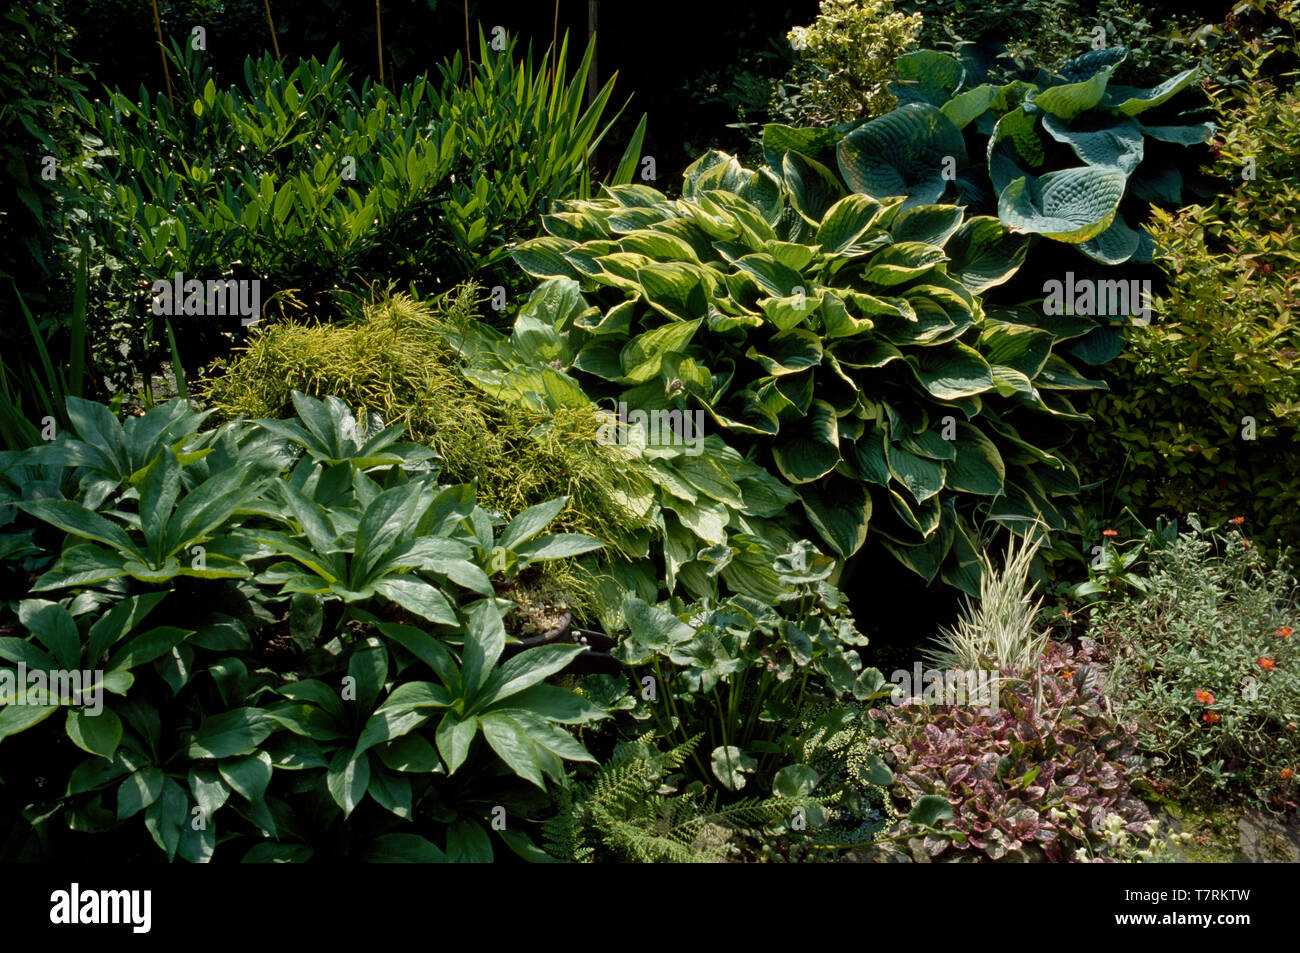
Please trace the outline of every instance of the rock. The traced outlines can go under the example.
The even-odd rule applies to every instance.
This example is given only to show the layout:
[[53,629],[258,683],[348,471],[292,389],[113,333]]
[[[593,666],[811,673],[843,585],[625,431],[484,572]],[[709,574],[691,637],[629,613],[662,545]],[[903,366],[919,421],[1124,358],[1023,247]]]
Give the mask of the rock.
[[1276,817],[1261,813],[1251,812],[1241,818],[1237,825],[1240,838],[1240,849],[1245,862],[1264,863],[1300,863],[1300,817],[1292,814],[1285,824]]

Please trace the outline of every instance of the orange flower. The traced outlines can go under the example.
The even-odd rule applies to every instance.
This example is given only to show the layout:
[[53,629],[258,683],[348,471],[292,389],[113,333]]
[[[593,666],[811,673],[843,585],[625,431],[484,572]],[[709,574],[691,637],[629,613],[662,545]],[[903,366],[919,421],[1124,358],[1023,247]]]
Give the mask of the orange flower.
[[1203,713],[1202,720],[1206,723],[1211,725],[1216,724],[1221,720],[1219,714],[1213,711]]
[[1072,677],[1076,672],[1072,669],[1067,668],[1062,670],[1059,674],[1062,679],[1067,679]]
[[1294,631],[1291,626],[1281,626],[1276,631],[1277,635],[1284,639],[1289,639],[1292,635]]
[[1257,663],[1260,668],[1268,671],[1272,671],[1276,669],[1276,663],[1274,659],[1267,657],[1261,657]]
[[1199,689],[1194,692],[1194,697],[1198,703],[1206,705],[1211,705],[1215,703],[1215,696],[1208,691]]
[[1291,779],[1293,775],[1293,772],[1291,768],[1285,768],[1281,770],[1280,775],[1281,779],[1285,781]]
[[1102,535],[1108,537],[1114,537],[1118,536],[1118,532],[1113,529],[1106,529],[1102,531]]
[[1231,519],[1230,522],[1235,525],[1241,525],[1244,521],[1244,516],[1236,516]]

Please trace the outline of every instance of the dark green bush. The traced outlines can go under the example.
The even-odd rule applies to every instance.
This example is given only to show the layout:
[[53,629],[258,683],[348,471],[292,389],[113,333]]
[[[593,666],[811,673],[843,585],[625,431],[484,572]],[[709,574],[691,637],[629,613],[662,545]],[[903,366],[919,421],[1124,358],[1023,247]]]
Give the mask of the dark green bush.
[[[569,728],[604,716],[577,694],[545,682],[584,650],[571,644],[507,651],[510,603],[496,598],[496,585],[538,562],[579,555],[601,545],[586,536],[543,533],[564,500],[528,509],[505,526],[475,504],[473,486],[439,486],[424,448],[397,443],[401,427],[372,432],[334,399],[322,403],[298,394],[295,420],[236,423],[201,431],[202,417],[177,400],[121,424],[104,405],[69,399],[74,431],[39,449],[0,455],[0,578],[19,581],[0,606],[0,755],[5,766],[0,801],[0,848],[7,859],[72,856],[100,846],[121,859],[388,860],[490,860],[494,808],[521,822],[546,811],[548,784],[565,782],[564,761],[593,760]],[[30,675],[75,672],[89,677],[52,699]],[[509,849],[535,853],[518,822],[499,834]]]

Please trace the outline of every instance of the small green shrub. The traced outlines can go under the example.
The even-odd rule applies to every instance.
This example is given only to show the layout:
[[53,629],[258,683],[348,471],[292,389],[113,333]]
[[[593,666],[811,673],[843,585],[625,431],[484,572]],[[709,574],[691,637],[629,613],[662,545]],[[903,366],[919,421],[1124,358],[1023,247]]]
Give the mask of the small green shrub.
[[810,26],[792,28],[787,37],[805,68],[795,75],[802,77],[802,99],[808,124],[827,125],[880,115],[894,107],[896,101],[888,86],[894,60],[914,46],[923,19],[918,15],[908,16],[895,12],[893,0],[822,0],[818,17]]
[[1180,787],[1200,790],[1238,784],[1265,802],[1295,805],[1298,791],[1294,773],[1300,766],[1300,641],[1293,634],[1300,625],[1300,596],[1284,556],[1272,566],[1237,528],[1225,533],[1206,529],[1192,516],[1189,531],[1181,532],[1167,548],[1150,552],[1146,593],[1093,607],[1089,633],[1108,648],[1113,661],[1107,691],[1122,719],[1136,721],[1140,746],[1162,759],[1161,773]]
[[561,407],[552,412],[495,399],[461,373],[462,355],[448,338],[473,323],[481,301],[477,288],[469,284],[426,305],[399,294],[365,307],[357,321],[310,325],[291,321],[277,322],[253,337],[245,349],[216,367],[202,394],[221,417],[275,418],[293,415],[292,393],[298,390],[320,399],[333,395],[365,417],[374,414],[387,425],[400,424],[411,437],[435,450],[443,479],[452,483],[477,483],[480,503],[511,516],[556,497],[569,499],[559,524],[573,531],[588,533],[618,548],[653,525],[645,513],[625,501],[650,492],[648,468],[634,455],[596,440],[601,421],[593,408]]

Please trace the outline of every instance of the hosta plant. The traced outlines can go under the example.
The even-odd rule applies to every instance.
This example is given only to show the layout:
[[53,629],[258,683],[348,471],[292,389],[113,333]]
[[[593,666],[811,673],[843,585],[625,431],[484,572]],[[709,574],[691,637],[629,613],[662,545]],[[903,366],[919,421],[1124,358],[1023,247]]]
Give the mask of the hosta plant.
[[[1215,128],[1209,122],[1192,122],[1170,102],[1197,80],[1197,69],[1185,70],[1149,90],[1112,84],[1111,75],[1128,54],[1124,47],[1093,50],[1052,70],[1040,69],[1033,81],[1018,80],[998,86],[984,81],[975,62],[927,50],[900,56],[893,89],[901,104],[896,110],[853,129],[845,136],[771,125],[765,131],[765,152],[785,177],[834,176],[819,160],[834,145],[839,172],[852,190],[880,200],[905,195],[904,209],[936,202],[948,195],[977,212],[994,213],[1012,232],[1037,234],[1071,244],[1094,261],[1105,264],[1151,260],[1152,244],[1138,229],[1150,202],[1176,206],[1183,202],[1183,178],[1178,165],[1184,147],[1207,140]],[[799,151],[793,170],[785,167],[785,154]]]
[[[875,749],[893,773],[891,792],[915,807],[901,831],[921,839],[922,849],[934,859],[1046,860],[1055,861],[1114,859],[1109,852],[1115,839],[1105,834],[1110,817],[1119,816],[1119,825],[1135,838],[1150,839],[1150,812],[1130,787],[1139,769],[1132,725],[1119,724],[1110,714],[1100,687],[1095,646],[1086,641],[1078,651],[1053,643],[1041,657],[1035,675],[1026,681],[1001,688],[1000,709],[915,704],[877,708],[870,712],[882,732]],[[933,804],[929,812],[915,809]]]
[[1070,525],[1068,499],[1079,487],[1074,469],[1051,450],[1078,416],[1065,393],[1101,386],[1078,376],[1053,350],[1058,342],[1085,334],[1093,325],[1088,319],[1048,320],[1027,309],[985,314],[978,293],[1011,277],[1025,251],[992,217],[965,218],[962,209],[845,194],[834,177],[794,151],[786,151],[784,184],[767,171],[746,171],[733,157],[711,152],[687,170],[683,197],[675,201],[643,185],[611,188],[602,199],[567,204],[543,221],[550,235],[522,244],[514,254],[522,268],[543,280],[514,333],[546,341],[553,366],[578,379],[589,395],[647,412],[704,410],[706,423],[734,447],[777,471],[797,494],[811,526],[835,555],[846,559],[862,549],[870,531],[896,558],[928,581],[938,576],[972,591],[978,579],[971,518],[990,518],[1015,528],[1039,519],[1060,530]]

